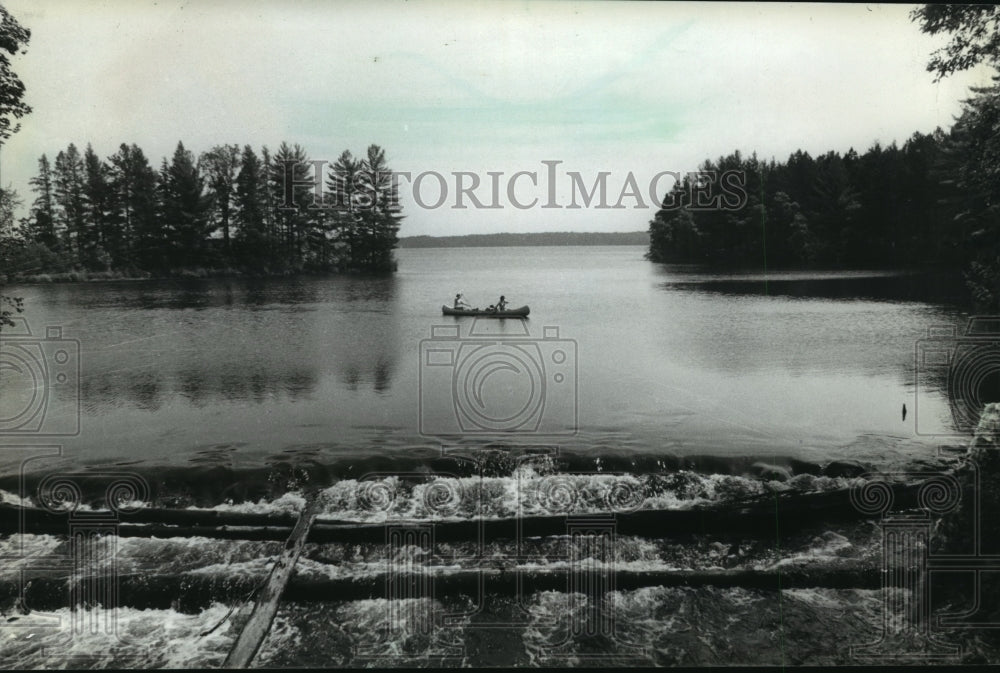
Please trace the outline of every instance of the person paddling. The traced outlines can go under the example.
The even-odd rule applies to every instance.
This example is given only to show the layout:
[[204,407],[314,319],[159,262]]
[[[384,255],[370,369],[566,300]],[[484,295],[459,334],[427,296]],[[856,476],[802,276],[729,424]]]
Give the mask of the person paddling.
[[507,303],[503,294],[496,305],[496,309],[498,312],[502,312],[506,309]]
[[472,309],[471,305],[465,302],[463,298],[461,293],[457,293],[455,297],[454,304],[454,309],[463,309],[461,308]]

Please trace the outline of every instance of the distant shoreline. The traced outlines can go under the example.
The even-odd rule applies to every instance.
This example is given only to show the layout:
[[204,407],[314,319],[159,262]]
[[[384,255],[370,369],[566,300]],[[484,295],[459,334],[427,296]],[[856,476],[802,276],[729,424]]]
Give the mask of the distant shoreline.
[[227,268],[180,268],[161,273],[153,273],[137,271],[75,271],[31,274],[15,274],[7,276],[0,274],[0,285],[41,285],[71,283],[106,282],[131,282],[173,280],[242,279],[261,280],[287,278],[350,276],[363,277],[380,277],[390,275],[395,271],[368,271],[364,270],[348,271],[290,271],[266,273],[250,273],[239,269]]
[[457,236],[422,236],[400,237],[397,248],[501,247],[552,246],[575,246],[634,245],[649,246],[649,234],[644,230],[634,232],[557,232],[476,234]]

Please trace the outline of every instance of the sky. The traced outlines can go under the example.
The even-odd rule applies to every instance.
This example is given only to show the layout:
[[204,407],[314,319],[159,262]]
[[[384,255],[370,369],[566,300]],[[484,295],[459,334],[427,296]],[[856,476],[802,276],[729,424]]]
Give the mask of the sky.
[[[937,83],[926,69],[927,57],[946,40],[923,35],[909,17],[912,5],[538,1],[534,2],[236,0],[4,0],[4,5],[33,34],[26,53],[13,61],[34,111],[0,153],[0,183],[14,187],[30,206],[29,181],[43,152],[51,159],[71,142],[109,157],[122,142],[139,144],[156,167],[181,141],[196,155],[219,143],[276,147],[283,141],[302,144],[312,159],[334,162],[345,148],[359,156],[373,142],[385,149],[390,168],[411,174],[400,181],[404,236],[543,231],[644,231],[672,177],[657,173],[694,171],[702,161],[738,150],[781,161],[798,148],[815,154],[903,142],[914,133],[950,127],[970,86],[987,83],[985,70],[961,73]],[[608,207],[574,207],[574,171],[587,191],[604,172]],[[480,180],[473,192],[484,208],[456,192]],[[640,195],[620,198],[631,175]]]

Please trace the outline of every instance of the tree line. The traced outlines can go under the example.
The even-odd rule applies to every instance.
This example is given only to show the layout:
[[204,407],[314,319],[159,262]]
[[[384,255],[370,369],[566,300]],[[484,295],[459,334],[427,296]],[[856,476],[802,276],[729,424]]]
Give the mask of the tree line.
[[372,144],[364,156],[356,158],[347,150],[332,164],[311,160],[301,145],[283,142],[274,153],[264,146],[259,153],[249,145],[217,145],[195,157],[180,141],[169,161],[164,157],[156,170],[138,144],[123,144],[109,158],[101,159],[89,144],[82,153],[73,142],[51,160],[43,154],[30,184],[34,199],[29,213],[9,235],[19,236],[23,243],[15,273],[87,271],[166,275],[193,270],[234,270],[253,275],[317,272],[389,271],[396,268],[393,253],[402,216],[384,149]]
[[[697,173],[679,181],[649,224],[650,242],[647,258],[659,262],[681,262],[728,266],[782,267],[817,266],[840,268],[937,266],[962,270],[975,301],[985,308],[1000,309],[1000,133],[1000,77],[990,87],[974,88],[949,132],[938,129],[930,134],[915,133],[900,147],[875,145],[860,155],[853,149],[842,155],[834,150],[815,157],[799,150],[782,163],[737,153],[704,162]],[[915,9],[910,16],[926,34],[949,34],[952,42],[933,54],[927,67],[938,79],[982,63],[1000,66],[1000,7],[993,5],[926,5]],[[738,170],[745,176],[747,203],[739,210],[676,208],[672,205],[693,189],[711,189],[711,185],[691,183],[709,180],[710,171]]]
[[[726,266],[763,266],[885,267],[953,263],[961,258],[964,236],[953,227],[947,226],[944,200],[953,190],[944,179],[948,157],[947,137],[940,129],[931,134],[916,133],[901,146],[876,144],[861,155],[853,149],[844,154],[833,151],[814,157],[799,149],[782,162],[743,155],[738,151],[715,160],[706,160],[697,171],[677,182],[650,224],[650,244],[648,258],[654,261],[696,263]],[[729,170],[743,176],[746,202],[736,209],[673,207],[693,191],[711,192],[715,178]]]

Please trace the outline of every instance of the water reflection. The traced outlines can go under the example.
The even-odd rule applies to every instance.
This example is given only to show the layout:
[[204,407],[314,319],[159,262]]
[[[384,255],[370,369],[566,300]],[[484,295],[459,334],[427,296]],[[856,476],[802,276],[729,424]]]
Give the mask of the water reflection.
[[402,347],[401,341],[400,312],[397,305],[398,281],[395,277],[359,277],[348,279],[338,285],[336,298],[338,305],[335,309],[316,316],[317,330],[326,336],[324,347],[340,381],[352,392],[370,386],[376,393],[384,393],[390,389]]
[[[670,348],[695,360],[700,366],[719,371],[788,371],[798,376],[821,372],[891,375],[901,383],[913,385],[913,345],[927,334],[927,325],[963,323],[968,315],[953,298],[965,297],[961,278],[941,273],[875,272],[795,272],[724,274],[660,266],[656,286],[671,302],[665,308],[671,312]],[[714,309],[710,315],[701,310],[707,297]]]
[[92,366],[81,381],[81,397],[84,411],[93,414],[126,404],[148,411],[156,411],[166,402],[175,398],[185,399],[191,404],[199,407],[218,400],[263,402],[284,396],[291,400],[307,397],[316,387],[318,382],[318,372],[307,363],[243,363],[227,361],[194,365],[175,360],[169,363],[160,362],[156,368],[140,370],[97,370]]
[[[933,323],[965,324],[962,305],[908,299],[910,290],[900,274],[770,273],[766,287],[760,275],[722,275],[643,263],[640,249],[535,249],[400,250],[400,272],[389,278],[364,277],[156,281],[27,286],[12,289],[26,301],[28,321],[39,329],[56,324],[81,345],[82,431],[66,445],[81,460],[114,461],[142,456],[152,464],[184,462],[260,467],[271,455],[296,465],[309,465],[312,457],[280,453],[291,446],[321,447],[323,456],[350,454],[353,461],[427,445],[439,451],[438,441],[420,436],[420,345],[436,324],[456,325],[465,340],[472,321],[441,316],[440,305],[459,290],[478,297],[514,296],[531,305],[530,334],[537,340],[550,325],[578,344],[580,432],[558,445],[578,452],[634,450],[654,454],[756,455],[781,449],[816,460],[842,454],[858,459],[858,436],[912,440],[915,420],[928,418],[928,409],[951,424],[946,378],[933,374],[926,398],[914,399],[914,345]],[[872,455],[909,452],[866,440]],[[505,321],[490,321],[491,328],[508,337]],[[228,452],[200,453],[211,446],[239,447]],[[911,413],[901,421],[900,410],[905,401]]]
[[312,279],[304,277],[284,279],[228,278],[196,279],[181,279],[133,282],[95,282],[47,287],[39,298],[52,308],[63,308],[68,302],[85,309],[119,309],[142,310],[170,309],[177,310],[223,307],[255,307],[273,305],[306,304],[321,301],[322,288]]
[[85,413],[96,414],[123,405],[154,412],[176,398],[198,408],[220,401],[262,403],[282,399],[294,402],[314,396],[326,376],[332,376],[352,393],[369,388],[380,394],[390,391],[398,364],[400,330],[396,305],[397,279],[358,277],[325,279],[199,280],[121,284],[100,288],[79,285],[77,295],[68,299],[60,292],[43,294],[60,316],[69,311],[100,319],[88,322],[80,340],[84,350],[81,396]]
[[660,284],[663,289],[685,290],[732,295],[760,295],[802,298],[855,299],[882,301],[924,302],[958,304],[968,300],[968,293],[960,275],[947,272],[874,272],[870,271],[850,272],[781,272],[746,274],[723,274],[703,273],[687,266],[676,269],[667,266],[663,271],[680,271],[685,275]]

